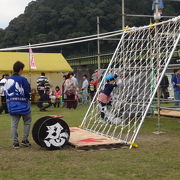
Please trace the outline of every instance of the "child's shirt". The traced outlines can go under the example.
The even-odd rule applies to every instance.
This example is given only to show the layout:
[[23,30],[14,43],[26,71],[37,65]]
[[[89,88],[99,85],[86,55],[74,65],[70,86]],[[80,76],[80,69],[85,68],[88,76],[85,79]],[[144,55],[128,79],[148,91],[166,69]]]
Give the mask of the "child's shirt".
[[96,90],[96,85],[95,87],[94,82],[90,82],[89,85],[88,89],[90,93],[91,92],[95,92]]
[[117,84],[106,84],[104,90],[101,92],[108,96],[110,96],[111,92],[113,91],[114,87],[117,87]]
[[60,90],[58,91],[55,90],[54,92],[54,96],[56,96],[56,98],[60,98],[61,94]]

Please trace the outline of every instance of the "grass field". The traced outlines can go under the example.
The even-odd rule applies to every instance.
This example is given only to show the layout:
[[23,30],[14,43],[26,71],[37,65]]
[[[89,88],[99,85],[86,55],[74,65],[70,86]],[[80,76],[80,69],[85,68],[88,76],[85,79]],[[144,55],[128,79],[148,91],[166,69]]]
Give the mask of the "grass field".
[[[157,117],[148,117],[144,123],[136,142],[138,143],[139,148],[130,150],[126,149],[83,151],[77,151],[69,147],[62,150],[54,151],[48,151],[41,148],[33,142],[32,137],[29,138],[32,144],[32,148],[27,148],[13,149],[10,136],[10,119],[9,115],[0,115],[0,180],[69,180],[73,179],[82,180],[127,180],[125,179],[142,180],[150,179],[154,180],[158,179],[165,180],[180,180],[180,120],[175,118],[164,118],[163,116],[161,120],[162,130],[167,133],[155,136],[152,132],[156,130]],[[77,110],[69,110],[62,108],[57,109],[53,108],[49,109],[49,112],[39,112],[37,108],[32,106],[33,122],[34,122],[39,118],[46,115],[59,114],[64,115],[64,120],[71,126],[79,126],[86,111],[87,107],[79,106]],[[19,136],[21,139],[22,133],[22,121],[19,127]]]

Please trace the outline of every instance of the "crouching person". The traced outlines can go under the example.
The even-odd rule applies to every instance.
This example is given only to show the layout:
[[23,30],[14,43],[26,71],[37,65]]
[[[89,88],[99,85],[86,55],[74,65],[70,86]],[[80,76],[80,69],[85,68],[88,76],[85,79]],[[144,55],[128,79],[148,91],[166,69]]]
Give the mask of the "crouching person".
[[18,125],[19,121],[22,116],[24,123],[24,134],[23,136],[21,145],[22,145],[26,147],[32,146],[31,145],[28,140],[29,132],[30,132],[31,118],[31,113],[30,106],[29,102],[31,89],[30,90],[30,85],[27,80],[27,79],[22,76],[24,65],[21,61],[17,61],[13,66],[14,75],[10,77],[5,85],[5,89],[7,104],[8,109],[9,113],[10,114],[12,119],[11,122],[11,130],[13,142],[13,146],[14,148],[18,148],[20,147],[18,139],[18,131],[17,133]]
[[46,111],[46,109],[50,107],[52,105],[50,97],[50,90],[48,87],[46,90],[45,88],[45,93],[41,96],[37,105],[40,109],[40,111]]

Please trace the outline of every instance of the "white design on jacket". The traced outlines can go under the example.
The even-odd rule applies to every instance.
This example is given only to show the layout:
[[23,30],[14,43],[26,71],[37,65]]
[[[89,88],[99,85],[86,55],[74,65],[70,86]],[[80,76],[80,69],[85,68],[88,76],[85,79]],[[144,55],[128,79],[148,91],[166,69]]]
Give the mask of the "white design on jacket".
[[18,82],[16,82],[12,79],[8,79],[6,84],[5,85],[6,94],[11,97],[12,96],[16,95],[19,96],[19,95],[24,96],[24,88],[23,90],[22,85],[20,86]]
[[65,142],[69,135],[65,132],[61,133],[61,132],[63,129],[63,127],[58,123],[55,124],[51,126],[47,126],[47,130],[48,128],[47,132],[49,133],[47,136],[44,141],[47,147],[50,147],[52,145],[56,147],[58,147],[62,146]]

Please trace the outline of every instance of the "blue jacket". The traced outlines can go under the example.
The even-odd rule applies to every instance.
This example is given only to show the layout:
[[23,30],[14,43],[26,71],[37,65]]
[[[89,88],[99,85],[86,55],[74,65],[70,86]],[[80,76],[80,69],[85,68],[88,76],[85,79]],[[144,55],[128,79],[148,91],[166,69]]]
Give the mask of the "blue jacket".
[[31,112],[29,102],[30,96],[30,92],[31,90],[30,85],[27,80],[27,79],[17,74],[12,75],[14,76],[9,77],[9,78],[5,85],[5,89],[7,104],[8,109],[10,114],[18,114],[23,115],[28,114]]
[[180,87],[176,86],[176,84],[180,84],[180,75],[173,74],[172,77],[172,79],[171,80],[173,85],[174,91],[180,91]]

